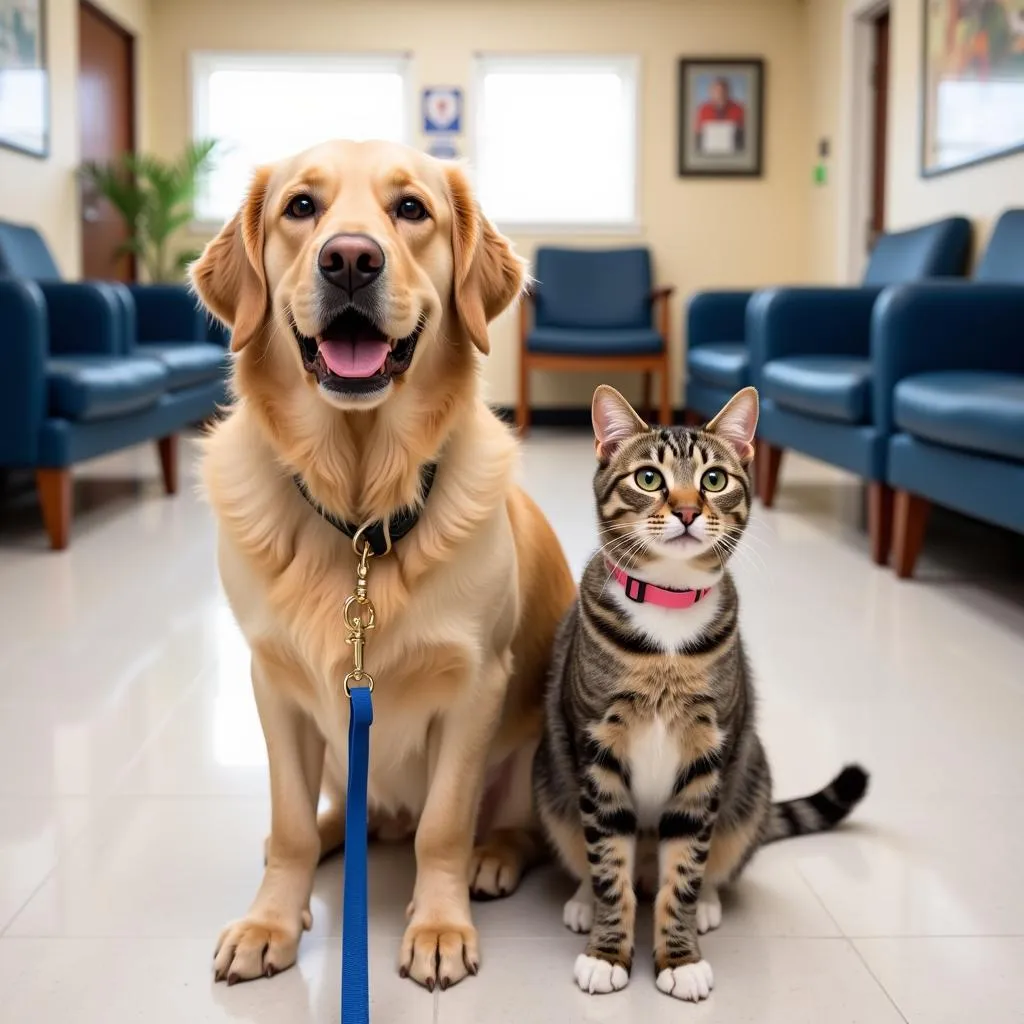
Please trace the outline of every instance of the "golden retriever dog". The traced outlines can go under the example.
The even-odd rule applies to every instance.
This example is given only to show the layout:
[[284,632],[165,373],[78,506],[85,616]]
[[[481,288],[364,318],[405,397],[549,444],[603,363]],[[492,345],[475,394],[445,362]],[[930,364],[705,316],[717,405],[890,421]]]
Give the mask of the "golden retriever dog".
[[[243,207],[208,246],[192,270],[193,285],[210,311],[232,329],[234,407],[204,445],[203,478],[219,524],[219,567],[228,599],[252,652],[252,681],[270,761],[271,819],[263,881],[246,916],[224,929],[215,956],[215,976],[231,983],[281,972],[295,962],[301,931],[310,927],[310,898],[317,861],[342,845],[349,708],[342,680],[354,664],[342,613],[357,578],[353,541],[335,524],[385,522],[404,509],[420,509],[419,521],[388,553],[369,561],[369,593],[377,618],[365,648],[365,665],[375,681],[369,788],[372,827],[384,835],[415,831],[416,879],[400,954],[399,971],[429,988],[454,984],[480,968],[469,897],[508,895],[541,849],[531,803],[530,768],[541,725],[542,690],[554,631],[575,590],[563,553],[542,513],[515,484],[516,441],[480,399],[478,359],[489,351],[488,323],[519,296],[525,272],[506,239],[481,215],[463,171],[398,144],[337,142],[325,144],[256,173]],[[431,487],[425,486],[424,467],[437,464]],[[330,810],[317,815],[322,787]]]

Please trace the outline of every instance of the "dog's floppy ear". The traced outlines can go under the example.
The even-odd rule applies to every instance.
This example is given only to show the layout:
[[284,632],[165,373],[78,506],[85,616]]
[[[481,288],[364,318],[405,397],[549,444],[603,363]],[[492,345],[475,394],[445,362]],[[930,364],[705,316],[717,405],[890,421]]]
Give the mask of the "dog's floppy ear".
[[256,171],[246,199],[241,208],[214,239],[208,243],[199,259],[192,265],[190,273],[193,286],[206,307],[219,319],[232,329],[231,349],[237,353],[253,338],[267,316],[268,296],[263,259],[264,230],[263,215],[270,170],[265,168]]
[[525,277],[525,263],[514,252],[509,241],[496,230],[480,211],[467,178],[461,169],[451,166],[447,171],[448,190],[452,209],[452,242],[454,261],[453,291],[455,308],[464,329],[475,346],[486,355],[489,351],[488,323],[504,311],[521,292]]

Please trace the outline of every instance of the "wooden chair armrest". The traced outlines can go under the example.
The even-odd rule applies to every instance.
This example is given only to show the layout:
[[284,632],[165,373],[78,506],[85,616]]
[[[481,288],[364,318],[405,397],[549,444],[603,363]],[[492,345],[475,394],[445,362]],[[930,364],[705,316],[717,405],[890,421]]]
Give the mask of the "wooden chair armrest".
[[650,299],[652,302],[668,300],[674,294],[675,288],[672,284],[655,288],[651,293]]

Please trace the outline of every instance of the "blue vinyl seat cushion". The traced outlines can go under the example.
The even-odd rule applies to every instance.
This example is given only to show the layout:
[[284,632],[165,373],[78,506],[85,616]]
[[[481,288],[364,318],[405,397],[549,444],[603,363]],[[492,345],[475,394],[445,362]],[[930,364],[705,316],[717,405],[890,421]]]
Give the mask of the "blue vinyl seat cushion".
[[1024,375],[977,371],[944,371],[920,374],[900,380],[894,391],[894,416],[896,424],[904,431],[921,439],[951,447],[1024,461]]
[[642,327],[617,329],[536,327],[527,337],[527,348],[530,352],[556,355],[619,356],[657,354],[663,350],[663,341],[660,335],[652,329]]
[[747,384],[749,372],[749,349],[744,342],[726,342],[722,341],[697,345],[690,348],[687,355],[687,365],[691,374],[706,382],[720,386],[739,389]]
[[169,342],[165,343],[143,343],[138,345],[136,351],[138,355],[153,358],[162,363],[168,373],[169,389],[174,391],[217,378],[223,374],[226,360],[226,353],[224,347],[208,342]]
[[50,413],[54,416],[81,422],[107,419],[143,410],[155,404],[168,387],[168,372],[158,360],[143,357],[127,356],[75,355],[48,358],[46,365]]
[[852,424],[870,423],[871,397],[871,363],[869,359],[850,356],[816,355],[782,358],[767,362],[762,369],[761,389],[764,396],[773,400],[781,407],[816,417]]

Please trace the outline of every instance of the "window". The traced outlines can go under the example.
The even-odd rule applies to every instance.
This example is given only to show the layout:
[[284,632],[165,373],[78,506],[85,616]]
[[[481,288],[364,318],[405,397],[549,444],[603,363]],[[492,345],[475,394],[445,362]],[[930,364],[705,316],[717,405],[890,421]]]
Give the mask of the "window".
[[381,138],[393,141],[407,141],[409,129],[408,59],[400,56],[332,56],[199,53],[193,56],[193,137],[218,139],[222,143],[213,172],[209,175],[194,207],[197,220],[223,222],[238,209],[255,167],[290,155],[330,138]]
[[475,163],[478,191],[484,211],[501,226],[629,229],[637,223],[637,59],[626,57],[482,57],[478,59]]

